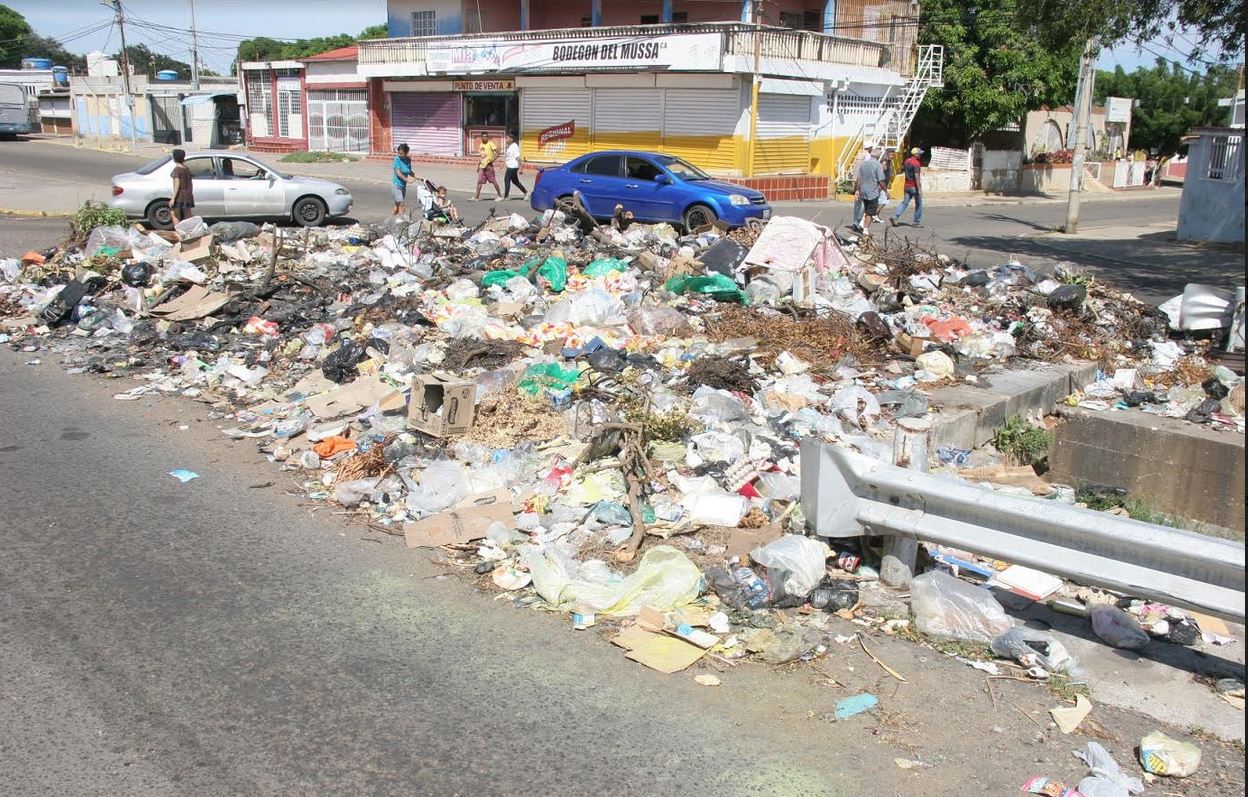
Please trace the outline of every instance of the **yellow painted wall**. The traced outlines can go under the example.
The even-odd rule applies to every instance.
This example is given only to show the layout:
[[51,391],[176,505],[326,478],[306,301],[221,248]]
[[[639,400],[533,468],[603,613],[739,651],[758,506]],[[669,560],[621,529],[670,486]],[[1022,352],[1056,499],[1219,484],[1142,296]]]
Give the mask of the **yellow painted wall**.
[[526,129],[521,131],[521,140],[522,154],[525,160],[537,163],[563,163],[585,154],[593,150],[590,143],[590,131],[579,125],[570,139],[552,142],[545,147],[536,146],[541,129]]
[[802,137],[786,137],[784,138],[761,139],[757,142],[754,155],[754,174],[806,174],[810,166],[810,141]]

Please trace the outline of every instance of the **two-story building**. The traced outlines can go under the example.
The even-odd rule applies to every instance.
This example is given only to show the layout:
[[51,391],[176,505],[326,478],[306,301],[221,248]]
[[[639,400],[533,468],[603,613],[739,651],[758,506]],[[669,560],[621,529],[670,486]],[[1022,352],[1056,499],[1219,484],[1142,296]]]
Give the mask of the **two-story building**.
[[899,147],[928,88],[940,84],[942,54],[939,47],[916,47],[918,5],[908,0],[767,0],[757,21],[752,1],[642,0],[625,3],[596,0],[388,0],[389,39],[359,42],[358,74],[368,81],[372,153],[383,156],[405,142],[417,156],[456,158],[473,156],[482,133],[498,139],[509,130],[519,132],[526,161],[542,163],[562,162],[587,152],[615,148],[658,150],[680,156],[715,174],[738,178],[787,177],[759,183],[782,199],[826,195],[832,178],[847,173],[865,141]]

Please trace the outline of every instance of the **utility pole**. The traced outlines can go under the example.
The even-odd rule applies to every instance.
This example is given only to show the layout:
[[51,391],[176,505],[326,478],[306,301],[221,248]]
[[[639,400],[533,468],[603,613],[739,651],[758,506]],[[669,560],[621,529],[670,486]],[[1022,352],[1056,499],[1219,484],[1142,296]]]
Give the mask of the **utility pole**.
[[751,0],[752,21],[754,26],[753,59],[753,66],[749,134],[749,148],[747,154],[747,176],[753,177],[755,173],[755,164],[757,141],[760,87],[761,81],[760,74],[761,70],[762,0]]
[[1095,77],[1095,63],[1099,49],[1100,36],[1093,36],[1087,40],[1082,54],[1074,120],[1075,130],[1066,222],[1064,233],[1073,234],[1078,231],[1080,200],[1084,175],[1088,133]]
[[199,56],[198,51],[196,26],[195,15],[195,0],[189,0],[191,23],[190,27],[191,41],[191,70],[192,86],[194,90],[198,91],[200,87]]
[[131,89],[130,78],[130,62],[127,50],[124,26],[124,14],[120,0],[101,0],[102,4],[112,7],[115,13],[121,44],[121,68],[126,99],[130,112],[130,132],[132,152],[137,151],[137,123],[136,106]]

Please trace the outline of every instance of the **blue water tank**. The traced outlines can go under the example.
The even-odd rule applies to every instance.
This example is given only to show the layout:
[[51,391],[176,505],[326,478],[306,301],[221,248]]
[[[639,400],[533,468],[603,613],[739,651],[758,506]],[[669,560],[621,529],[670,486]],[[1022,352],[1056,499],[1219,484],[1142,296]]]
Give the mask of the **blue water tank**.
[[51,69],[52,65],[52,60],[48,58],[38,57],[26,57],[21,60],[21,68],[31,70],[44,70]]
[[179,76],[177,70],[167,69],[156,72],[155,77],[158,81],[173,81],[178,80]]
[[52,69],[54,85],[58,87],[69,87],[69,72],[68,67],[60,66],[54,66]]

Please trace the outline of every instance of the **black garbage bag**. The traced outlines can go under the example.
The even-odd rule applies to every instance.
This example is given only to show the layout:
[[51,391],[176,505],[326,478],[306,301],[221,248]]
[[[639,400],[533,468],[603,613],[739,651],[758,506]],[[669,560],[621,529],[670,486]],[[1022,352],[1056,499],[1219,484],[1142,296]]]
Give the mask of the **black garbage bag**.
[[1230,391],[1225,385],[1216,378],[1212,377],[1200,384],[1209,398],[1220,400],[1227,397]]
[[245,221],[236,221],[232,222],[218,222],[211,225],[208,230],[214,237],[215,241],[219,243],[231,243],[240,240],[257,236],[260,231],[260,227],[253,223]]
[[357,365],[368,357],[364,347],[353,341],[347,340],[336,350],[327,356],[322,367],[323,375],[328,379],[339,384],[346,383],[358,376]]
[[1087,293],[1086,286],[1077,284],[1070,284],[1060,286],[1047,295],[1047,301],[1048,307],[1053,310],[1062,310],[1070,312],[1078,312],[1083,306]]
[[150,281],[153,271],[151,264],[144,262],[133,262],[125,265],[121,270],[121,281],[126,285],[130,287],[140,288],[147,287]]
[[1185,419],[1190,422],[1199,424],[1210,423],[1213,413],[1219,412],[1221,408],[1221,404],[1220,400],[1212,398],[1205,398],[1200,404],[1193,408],[1186,414]]

